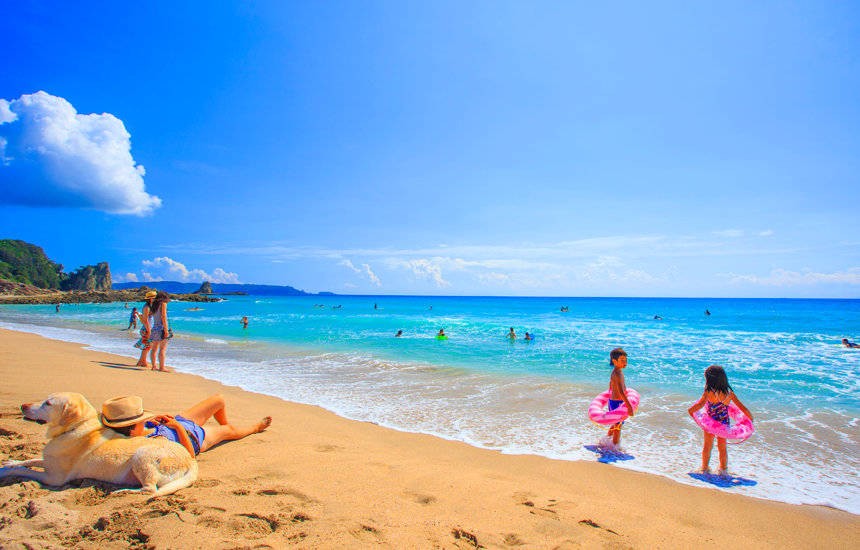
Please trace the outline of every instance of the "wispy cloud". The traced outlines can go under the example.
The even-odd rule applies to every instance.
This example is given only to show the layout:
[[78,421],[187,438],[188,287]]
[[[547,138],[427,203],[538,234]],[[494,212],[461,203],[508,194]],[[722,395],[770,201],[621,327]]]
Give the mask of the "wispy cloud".
[[756,233],[759,236],[769,236],[773,234],[774,232],[771,230],[765,230],[767,231],[763,231]]
[[821,284],[841,284],[860,285],[860,267],[854,267],[843,271],[838,271],[831,274],[819,273],[807,268],[799,272],[780,269],[772,270],[768,277],[758,277],[750,275],[741,275],[733,273],[718,274],[718,276],[728,278],[728,284],[748,283],[759,284],[767,286],[805,286]]
[[719,236],[730,237],[742,237],[746,233],[742,230],[732,229],[728,229],[730,230],[714,231],[712,233]]
[[363,266],[360,268],[356,268],[349,260],[345,259],[336,265],[344,265],[345,266],[354,271],[355,274],[361,277],[363,273],[369,276],[370,281],[380,287],[382,287],[379,278],[371,271],[368,264],[360,264]]
[[442,288],[449,286],[450,282],[443,279],[441,267],[438,262],[434,261],[438,258],[430,259],[407,260],[409,261],[393,259],[386,260],[387,264],[396,269],[402,268],[408,270],[413,275],[420,279],[429,279],[433,281],[437,287]]

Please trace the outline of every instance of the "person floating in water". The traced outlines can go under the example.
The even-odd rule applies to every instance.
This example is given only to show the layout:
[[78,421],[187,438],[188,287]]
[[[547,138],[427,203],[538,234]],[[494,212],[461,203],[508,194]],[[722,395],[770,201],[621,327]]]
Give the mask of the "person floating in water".
[[246,315],[245,318],[244,316],[240,322],[243,324],[243,329],[247,329],[248,327],[248,322],[249,324],[248,318]]
[[657,315],[655,315],[654,318],[656,320],[662,320],[662,317],[661,317]]
[[444,332],[444,329],[440,329],[439,333],[437,334],[436,338],[447,338],[447,337]]
[[398,330],[397,334],[394,336],[399,338],[402,337],[403,330]]
[[851,342],[846,338],[842,338],[842,345],[847,348],[860,348],[860,344],[855,343]]
[[508,335],[508,338],[512,340],[512,341],[517,339],[517,337],[514,330],[514,327],[510,327],[510,331]]
[[128,303],[125,303],[124,306],[125,309],[129,309]]
[[562,306],[560,309],[561,312],[569,312],[569,307],[565,306]]
[[377,304],[376,302],[374,305],[374,308],[375,310],[378,309]]
[[524,340],[533,340],[533,339],[530,335],[528,331],[526,331],[525,334]]
[[56,304],[56,312],[59,312],[60,308],[60,304],[58,304],[60,303]]
[[706,309],[705,311],[705,315],[708,316],[710,316],[711,315],[709,311],[709,310]]

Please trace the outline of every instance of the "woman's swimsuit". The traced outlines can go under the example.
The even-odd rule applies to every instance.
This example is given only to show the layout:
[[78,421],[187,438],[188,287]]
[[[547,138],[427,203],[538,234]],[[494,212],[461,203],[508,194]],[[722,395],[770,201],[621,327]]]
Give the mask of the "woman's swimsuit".
[[159,306],[159,310],[155,312],[150,311],[149,322],[150,320],[151,336],[152,341],[157,342],[161,341],[163,339],[170,339],[168,338],[163,338],[163,332],[165,329],[169,329],[169,319],[166,328],[162,323],[161,314],[161,310]]
[[[177,415],[174,419],[184,427],[190,439],[196,456],[200,453],[200,446],[205,438],[205,432],[202,427],[187,419]],[[146,437],[162,437],[171,441],[181,444],[178,434],[173,428],[151,422],[148,422],[144,425],[149,429],[154,428],[156,431]]]

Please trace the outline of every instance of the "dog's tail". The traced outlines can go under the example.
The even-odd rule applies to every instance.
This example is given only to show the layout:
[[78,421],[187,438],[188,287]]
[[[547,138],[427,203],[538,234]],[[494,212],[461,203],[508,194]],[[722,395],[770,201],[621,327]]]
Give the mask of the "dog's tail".
[[196,460],[192,459],[190,465],[190,466],[184,476],[166,484],[150,495],[149,500],[174,493],[190,486],[195,482],[198,476],[198,465]]

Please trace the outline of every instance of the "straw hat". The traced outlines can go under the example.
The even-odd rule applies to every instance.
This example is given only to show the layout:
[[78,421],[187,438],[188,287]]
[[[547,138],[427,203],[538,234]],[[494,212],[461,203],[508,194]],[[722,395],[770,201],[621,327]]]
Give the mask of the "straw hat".
[[148,299],[155,298],[157,294],[157,291],[153,290],[151,290],[145,294],[145,298]]
[[156,416],[152,411],[146,410],[142,408],[142,398],[135,396],[124,396],[110,399],[103,404],[102,418],[101,419],[103,424],[109,427],[123,427],[135,424],[139,422],[150,420]]

